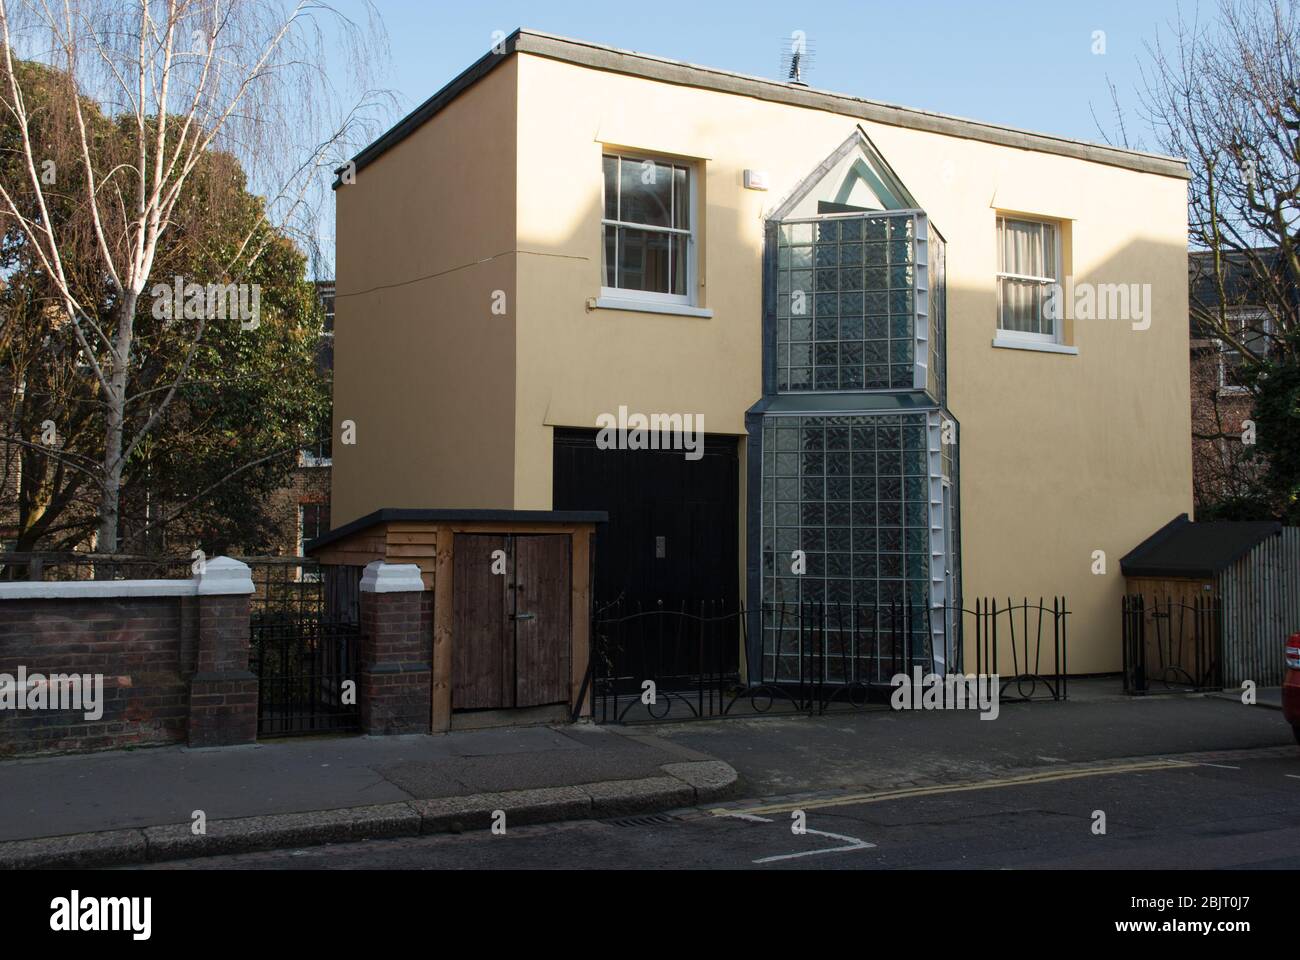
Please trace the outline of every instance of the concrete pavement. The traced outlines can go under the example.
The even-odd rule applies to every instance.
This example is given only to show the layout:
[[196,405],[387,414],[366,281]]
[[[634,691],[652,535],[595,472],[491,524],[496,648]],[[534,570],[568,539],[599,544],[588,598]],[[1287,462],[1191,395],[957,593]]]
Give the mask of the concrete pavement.
[[[505,729],[410,737],[313,739],[204,751],[173,748],[0,762],[0,866],[102,865],[449,831],[485,831],[502,810],[508,829],[547,821],[610,818],[713,804],[726,797],[834,800],[873,791],[909,791],[1138,758],[1177,757],[1209,751],[1295,750],[1291,732],[1277,711],[1211,695],[1123,698],[1096,683],[1067,703],[1003,704],[997,720],[981,720],[976,712],[862,710],[818,717],[784,716],[625,727],[586,725]],[[201,835],[191,827],[199,810],[207,826]]]
[[1209,751],[1295,746],[1294,736],[1278,711],[1206,695],[1145,697],[1103,696],[1094,689],[1088,697],[1069,701],[1002,705],[997,720],[981,720],[974,711],[841,712],[821,717],[792,716],[656,725],[653,729],[657,738],[723,759],[740,773],[740,795],[762,797],[835,789],[880,788],[930,784],[999,776],[1007,771],[1122,758],[1168,756]]
[[[734,770],[690,748],[658,740],[647,733],[583,725],[489,730],[430,736],[280,740],[254,746],[200,750],[175,747],[0,762],[0,867],[93,865],[298,844],[487,827],[497,809],[512,823],[637,813],[721,799],[735,784]],[[200,816],[205,832],[193,829]]]

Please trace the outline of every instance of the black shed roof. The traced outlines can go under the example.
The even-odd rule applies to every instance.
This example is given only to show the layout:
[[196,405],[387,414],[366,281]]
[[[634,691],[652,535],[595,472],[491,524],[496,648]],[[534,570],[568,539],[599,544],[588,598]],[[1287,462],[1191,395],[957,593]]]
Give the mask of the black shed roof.
[[1182,514],[1163,527],[1121,559],[1121,569],[1125,576],[1206,578],[1213,576],[1249,552],[1268,537],[1281,533],[1281,523],[1274,521],[1233,521],[1191,522],[1186,514]]

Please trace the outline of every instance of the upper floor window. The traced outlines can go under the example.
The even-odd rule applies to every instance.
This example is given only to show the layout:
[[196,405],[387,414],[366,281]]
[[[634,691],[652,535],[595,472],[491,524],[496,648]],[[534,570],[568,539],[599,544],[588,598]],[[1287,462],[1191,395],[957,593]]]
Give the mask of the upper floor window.
[[300,449],[299,454],[299,467],[332,467],[332,438],[328,435],[314,442],[311,446]]
[[[328,532],[329,528],[329,503],[300,503],[298,507],[298,531],[297,556],[305,556],[305,545]],[[297,567],[297,578],[302,581],[315,581],[320,579],[320,572]]]
[[334,337],[334,285],[319,284],[317,288],[317,293],[320,297],[321,303],[321,337]]
[[328,412],[318,428],[317,438],[309,445],[300,449],[299,454],[298,467],[327,467],[332,466],[332,440],[330,419]]
[[[1262,360],[1268,356],[1269,337],[1272,333],[1272,320],[1267,311],[1258,309],[1228,309],[1226,320],[1237,339],[1253,356]],[[1220,393],[1245,393],[1247,389],[1243,375],[1247,368],[1247,359],[1235,348],[1220,339],[1219,343],[1218,372]]]
[[681,304],[692,303],[695,239],[692,169],[686,165],[641,157],[608,154],[603,156],[604,189],[603,208],[603,294]]
[[1015,219],[999,216],[997,220],[998,264],[998,328],[1000,333],[1027,339],[1056,342],[1060,340],[1060,323],[1049,306],[1055,286],[1060,280],[1060,231],[1056,224],[1042,221]]
[[915,384],[917,357],[917,234],[927,232],[922,213],[902,211],[781,222],[776,234],[776,382],[777,392],[911,390]]

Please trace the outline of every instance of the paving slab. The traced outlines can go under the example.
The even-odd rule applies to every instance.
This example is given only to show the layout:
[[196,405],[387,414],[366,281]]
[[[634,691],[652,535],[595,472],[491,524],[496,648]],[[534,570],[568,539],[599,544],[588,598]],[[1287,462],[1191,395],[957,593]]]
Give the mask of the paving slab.
[[697,754],[644,733],[628,736],[587,725],[572,727],[531,727],[389,737],[344,737],[285,739],[248,746],[194,750],[178,746],[4,761],[0,765],[0,841],[190,823],[194,810],[203,810],[209,822],[406,802],[423,799],[571,786],[581,783],[660,776],[662,764]]

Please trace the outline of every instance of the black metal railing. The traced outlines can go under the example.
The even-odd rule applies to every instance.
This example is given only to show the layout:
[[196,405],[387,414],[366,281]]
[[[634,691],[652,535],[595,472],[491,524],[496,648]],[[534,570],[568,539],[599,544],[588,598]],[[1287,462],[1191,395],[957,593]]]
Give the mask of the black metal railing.
[[[0,552],[0,581],[19,582],[142,579],[185,579],[194,576],[202,562],[213,558],[193,555],[158,555],[104,554],[67,551],[15,552]],[[255,590],[249,602],[255,616],[264,610],[301,615],[320,609],[324,602],[324,577],[320,565],[313,558],[293,556],[240,556],[236,558],[249,566]]]
[[338,596],[330,597],[328,573],[308,557],[241,558],[250,564],[255,591],[250,599],[250,668],[259,678],[258,736],[262,737],[360,731],[359,697],[356,689],[361,639],[359,620],[359,595],[352,591],[340,604]]
[[1066,699],[1066,600],[1060,596],[1047,603],[978,601],[972,609],[950,606],[919,608],[904,601],[868,605],[830,602],[764,603],[758,612],[758,658],[748,657],[750,622],[747,610],[709,601],[648,608],[617,603],[596,605],[591,632],[591,655],[574,718],[590,707],[595,721],[625,723],[777,713],[824,713],[838,705],[854,709],[887,701],[897,675],[960,673],[964,639],[973,640],[977,674],[998,674],[998,664],[1010,662],[1013,674],[1000,678],[999,697],[1011,701]]
[[183,579],[193,575],[194,557],[182,556],[84,553],[71,551],[55,552],[46,551],[28,552],[0,551],[0,581],[9,582],[146,579]]
[[1133,594],[1122,598],[1122,640],[1125,692],[1134,695],[1165,692],[1189,692],[1222,689],[1222,612],[1219,597],[1199,596],[1190,601]]
[[258,737],[286,736],[317,733],[355,732],[361,728],[357,692],[357,662],[360,646],[360,629],[356,623],[333,621],[312,617],[253,620],[250,641],[250,668],[259,678]]
[[[1050,608],[1041,597],[1036,604],[1025,597],[1020,604],[1014,604],[1009,597],[1001,606],[995,598],[976,599],[973,609],[961,611],[965,631],[972,638],[975,652],[975,674],[980,675],[998,675],[1001,679],[1000,699],[1008,702],[1068,699],[1067,624],[1068,612],[1064,596],[1052,598]],[[1011,674],[1003,677],[1009,653]]]
[[[305,557],[236,556],[249,566],[254,592],[249,596],[250,630],[249,665],[259,678],[259,736],[271,736],[359,730],[360,723],[355,689],[359,648],[359,568],[323,568],[313,559]],[[211,557],[102,554],[75,552],[0,552],[0,581],[58,581],[147,579],[186,579],[194,576],[198,563]]]
[[625,722],[633,711],[646,714],[642,719],[659,720],[668,717],[677,703],[693,716],[714,716],[729,713],[739,689],[740,652],[746,635],[744,609],[718,601],[682,602],[675,607],[657,606],[650,608],[617,601],[598,605],[592,623],[590,662],[579,703],[590,688],[598,722]]
[[895,676],[920,669],[924,675],[943,670],[948,661],[948,640],[941,644],[942,655],[933,647],[924,610],[905,601],[870,605],[817,601],[813,602],[764,604],[759,614],[762,633],[761,658],[757,676],[759,693],[765,698],[790,698],[809,712],[823,712],[839,702],[855,708],[871,702],[883,702]]

